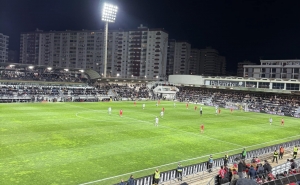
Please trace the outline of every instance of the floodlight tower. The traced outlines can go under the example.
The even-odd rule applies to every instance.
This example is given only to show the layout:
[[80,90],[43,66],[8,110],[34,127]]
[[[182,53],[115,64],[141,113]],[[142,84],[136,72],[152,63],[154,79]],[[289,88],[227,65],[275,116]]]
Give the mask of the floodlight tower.
[[104,70],[103,77],[106,78],[107,62],[107,57],[108,39],[108,24],[109,22],[114,23],[115,21],[116,16],[118,9],[118,7],[114,5],[106,3],[104,3],[102,13],[102,21],[105,21],[105,25],[104,42]]

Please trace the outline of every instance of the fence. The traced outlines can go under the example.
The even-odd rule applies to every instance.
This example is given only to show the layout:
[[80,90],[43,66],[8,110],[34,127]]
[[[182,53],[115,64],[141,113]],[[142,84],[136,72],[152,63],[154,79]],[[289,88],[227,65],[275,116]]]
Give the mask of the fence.
[[[258,149],[249,151],[247,153],[246,159],[251,159],[251,158],[263,155],[273,153],[276,149],[277,151],[281,145],[285,148],[289,148],[293,146],[297,146],[300,145],[300,139],[297,140],[295,140],[279,144],[277,144],[270,146]],[[207,162],[203,162],[201,163],[200,163],[183,167],[182,175],[183,177],[193,175],[202,175],[199,173],[207,171]],[[171,185],[172,181],[176,181],[177,175],[176,171],[178,170],[174,169],[173,170],[165,171],[166,172],[161,172],[160,179],[160,183],[165,182],[169,182]],[[135,185],[152,185],[153,183],[153,175],[149,175],[147,176],[146,176],[135,179]],[[213,163],[213,167],[219,167],[225,164],[223,158],[217,158],[219,159],[215,159]],[[236,160],[235,159],[240,157],[240,154],[235,154],[228,157],[228,163],[232,163]],[[210,182],[210,185],[216,184],[215,183],[215,182]]]

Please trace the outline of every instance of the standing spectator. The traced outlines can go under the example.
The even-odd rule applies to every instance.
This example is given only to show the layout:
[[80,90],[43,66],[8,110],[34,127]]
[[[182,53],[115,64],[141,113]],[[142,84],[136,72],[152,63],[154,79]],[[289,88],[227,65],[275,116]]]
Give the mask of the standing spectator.
[[280,146],[280,148],[279,159],[283,159],[284,151],[284,150],[283,146]]
[[296,170],[297,166],[297,162],[296,164],[295,162],[292,158],[292,160],[290,160],[291,164],[291,168],[292,170]]
[[250,178],[250,179],[255,180],[257,173],[252,165],[251,164],[250,170],[249,168],[248,174]]
[[236,169],[233,169],[231,181],[235,181],[235,180],[239,179],[239,175],[237,175]]
[[276,158],[276,163],[278,163],[278,153],[276,149],[273,154],[273,160],[272,161],[273,163]]
[[160,173],[157,168],[156,171],[154,173],[154,184],[157,185],[159,184],[160,177]]
[[272,167],[271,166],[268,162],[269,161],[265,160],[265,164],[263,165],[264,171],[264,173],[268,174],[269,173],[272,171]]
[[261,177],[264,173],[264,167],[262,167],[262,164],[258,164],[257,173],[260,177],[261,179]]
[[294,150],[293,155],[293,159],[296,159],[297,154],[298,150],[297,146],[294,146],[294,148],[293,152]]
[[247,154],[246,149],[244,148],[241,154],[243,160],[244,159],[245,159]]
[[243,172],[246,168],[246,164],[245,164],[244,160],[240,160],[240,162],[238,164],[238,172],[239,178],[244,178]]
[[227,166],[228,162],[228,154],[229,153],[225,154],[224,159],[224,166]]
[[221,168],[218,173],[219,177],[219,181],[221,185],[225,176],[226,171],[225,171],[223,166],[221,166]]
[[119,185],[126,185],[123,179],[121,179],[121,181]]
[[182,171],[183,169],[180,163],[179,163],[177,167],[177,175],[178,181],[181,180],[182,182]]
[[127,182],[127,185],[134,185],[134,179],[133,175],[131,175]]
[[209,168],[208,172],[211,173],[212,171],[213,162],[213,158],[211,154],[208,161],[208,170]]

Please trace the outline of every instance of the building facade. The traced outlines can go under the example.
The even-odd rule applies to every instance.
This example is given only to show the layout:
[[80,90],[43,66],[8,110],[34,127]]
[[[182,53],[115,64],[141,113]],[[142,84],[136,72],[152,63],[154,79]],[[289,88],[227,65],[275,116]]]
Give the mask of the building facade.
[[[104,71],[104,30],[89,30],[73,31],[69,30],[63,31],[55,31],[45,32],[38,30],[34,32],[21,34],[20,51],[20,63],[36,65],[45,65],[51,67],[73,68],[84,69],[93,69],[102,75]],[[167,47],[168,33],[161,29],[150,29],[140,26],[138,29],[126,31],[122,30],[115,30],[109,31],[108,36],[107,61],[107,77],[119,77],[160,78],[166,75]]]
[[260,60],[261,65],[244,65],[244,77],[262,78],[281,79],[300,79],[299,73],[300,65],[300,60],[295,59],[293,60]]
[[169,39],[168,41],[168,45],[167,60],[167,68],[166,70],[167,76],[170,75],[174,74],[174,65],[175,55],[174,57],[175,53],[175,48],[176,40],[172,39]]
[[12,50],[8,50],[8,63],[18,63],[19,62],[19,58],[18,51]]
[[249,78],[239,77],[231,77],[209,76],[187,75],[170,75],[169,78],[169,82],[173,84],[178,85],[201,87],[202,86],[208,88],[219,88],[228,89],[228,88],[236,90],[253,91],[277,92],[281,93],[285,91],[300,91],[300,81],[296,79],[272,79],[268,78],[258,79],[250,77]]
[[237,76],[239,77],[243,77],[244,75],[244,65],[255,65],[257,64],[249,61],[242,61],[244,62],[239,62],[237,68]]
[[198,71],[200,72],[197,74],[206,75],[216,75],[214,76],[221,75],[225,75],[226,71],[226,59],[224,56],[220,56],[218,51],[215,49],[209,47],[205,49],[200,49],[200,61]]
[[169,55],[168,62],[169,75],[172,74],[189,74],[189,69],[191,50],[191,44],[186,41],[182,41],[170,40],[169,43],[169,50],[168,57]]
[[9,40],[9,36],[3,35],[5,34],[0,33],[0,63],[8,62],[8,50]]
[[187,73],[193,75],[200,74],[199,70],[200,60],[200,50],[198,49],[191,49],[190,61],[189,66],[189,73]]

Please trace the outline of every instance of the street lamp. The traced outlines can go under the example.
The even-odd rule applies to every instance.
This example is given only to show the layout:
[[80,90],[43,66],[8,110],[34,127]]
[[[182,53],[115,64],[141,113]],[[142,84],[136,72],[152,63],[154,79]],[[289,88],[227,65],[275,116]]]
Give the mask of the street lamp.
[[106,77],[107,63],[107,54],[108,42],[107,44],[108,36],[108,24],[109,22],[114,23],[115,21],[116,16],[118,8],[118,7],[111,4],[105,3],[104,2],[102,13],[102,21],[105,21],[105,25],[104,42],[104,73],[103,77],[105,78]]

